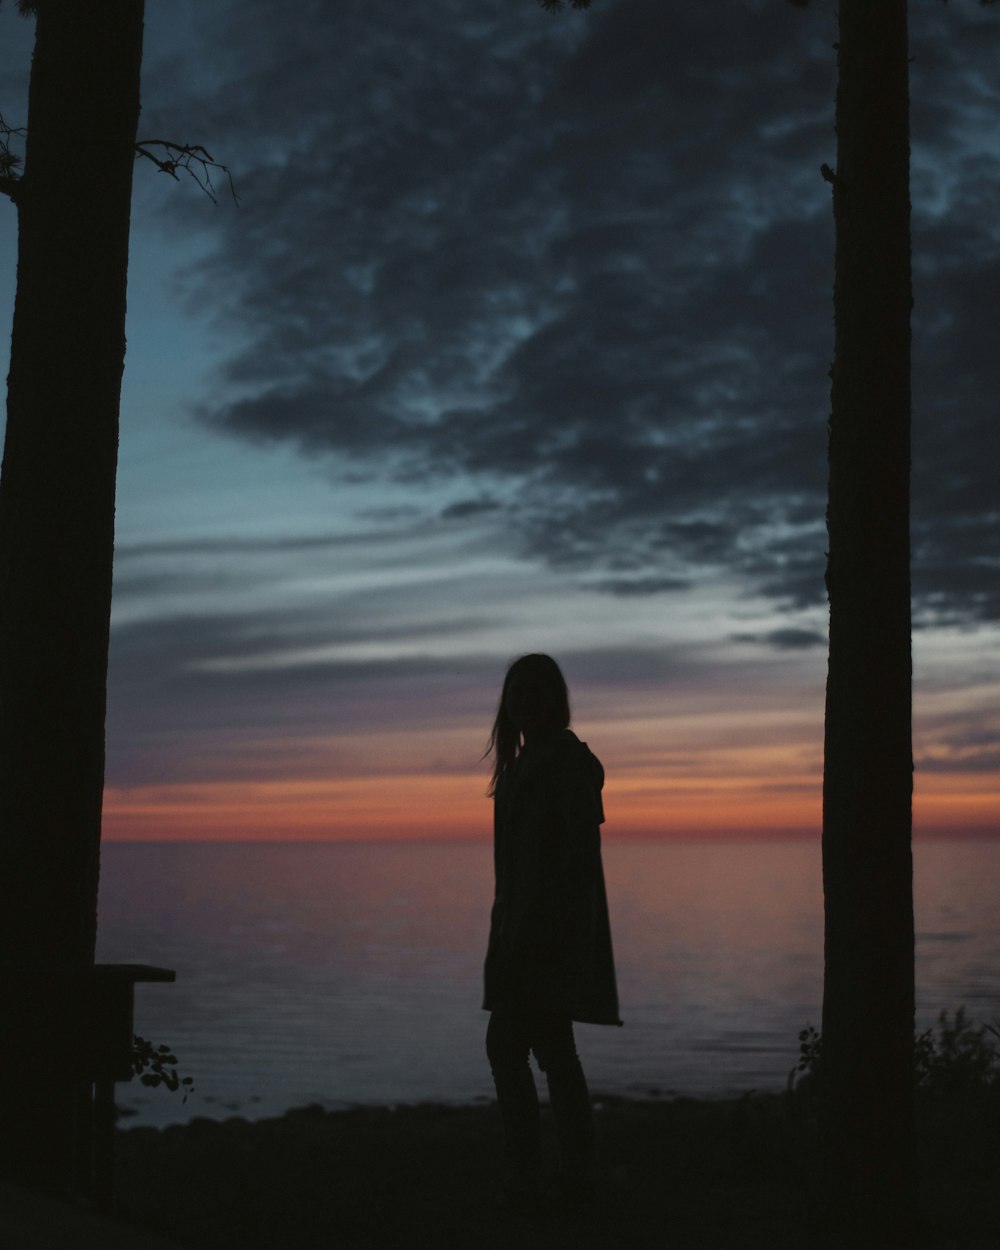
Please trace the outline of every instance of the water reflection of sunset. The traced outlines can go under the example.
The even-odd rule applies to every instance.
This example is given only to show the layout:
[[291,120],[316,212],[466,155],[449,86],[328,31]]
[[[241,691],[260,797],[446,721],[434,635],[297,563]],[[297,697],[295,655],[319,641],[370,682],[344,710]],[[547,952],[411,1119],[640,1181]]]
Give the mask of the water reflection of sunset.
[[[481,977],[493,884],[490,846],[473,844],[115,845],[107,848],[102,868],[100,958],[111,962],[166,957],[180,972],[171,993],[143,992],[140,1013],[150,1036],[169,1038],[197,1077],[198,1095],[184,1107],[133,1082],[120,1092],[145,1124],[215,1113],[226,1103],[253,1119],[311,1102],[473,1101],[492,1090],[482,1046]],[[606,845],[605,867],[625,1028],[580,1027],[578,1040],[597,1090],[642,1097],[653,1087],[698,1095],[782,1088],[797,1057],[797,1031],[821,1018],[823,933],[821,864],[818,844],[695,845],[615,842]],[[922,842],[915,851],[917,1022],[922,1031],[941,1011],[965,1004],[973,1018],[984,1022],[999,1014],[1000,923],[995,884],[1000,867],[1000,844]]]

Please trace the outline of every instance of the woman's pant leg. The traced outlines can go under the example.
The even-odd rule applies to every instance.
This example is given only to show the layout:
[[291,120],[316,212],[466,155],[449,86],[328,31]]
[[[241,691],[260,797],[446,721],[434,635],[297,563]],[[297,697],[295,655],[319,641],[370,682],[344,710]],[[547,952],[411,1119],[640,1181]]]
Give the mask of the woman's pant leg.
[[557,1016],[540,1016],[534,1020],[531,1031],[531,1048],[548,1082],[549,1095],[559,1147],[562,1173],[569,1182],[575,1184],[588,1184],[592,1179],[595,1148],[592,1111],[586,1079],[577,1053],[571,1020]]
[[538,1095],[529,1065],[531,1035],[525,1017],[512,1011],[496,1010],[491,1013],[486,1036],[486,1048],[493,1076],[504,1133],[507,1160],[511,1182],[518,1187],[535,1187],[538,1183],[541,1165],[540,1121]]

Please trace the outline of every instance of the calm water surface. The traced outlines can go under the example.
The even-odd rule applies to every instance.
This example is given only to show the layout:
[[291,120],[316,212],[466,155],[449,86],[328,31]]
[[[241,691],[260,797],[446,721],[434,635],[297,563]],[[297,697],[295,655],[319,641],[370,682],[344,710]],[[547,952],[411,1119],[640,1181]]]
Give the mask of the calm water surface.
[[[492,890],[491,848],[484,844],[105,844],[103,855],[98,959],[162,964],[177,969],[177,985],[137,987],[136,1031],[172,1045],[197,1088],[185,1104],[166,1091],[119,1085],[119,1103],[135,1113],[130,1123],[166,1124],[201,1115],[267,1116],[304,1103],[471,1102],[493,1094],[482,1046],[486,1015],[479,1009],[481,970]],[[797,1057],[797,1031],[808,1022],[819,1024],[822,972],[822,897],[818,846],[785,842],[711,845],[608,842],[605,860],[625,1028],[577,1027],[580,1048],[592,1089],[638,1096],[654,1091],[712,1095],[781,1087]],[[1000,842],[917,843],[916,874],[918,1024],[928,1026],[941,1008],[965,1005],[977,1021],[1000,1017]]]

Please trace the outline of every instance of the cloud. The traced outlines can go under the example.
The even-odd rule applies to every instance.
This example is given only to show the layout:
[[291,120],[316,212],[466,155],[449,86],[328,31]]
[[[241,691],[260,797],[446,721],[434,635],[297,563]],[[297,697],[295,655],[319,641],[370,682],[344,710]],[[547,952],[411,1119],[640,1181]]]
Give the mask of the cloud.
[[765,634],[743,633],[733,635],[734,642],[762,643],[780,651],[808,649],[826,645],[827,641],[826,635],[816,630],[791,627],[769,631]]
[[[241,438],[296,446],[350,479],[422,483],[443,516],[491,515],[527,556],[602,578],[610,594],[657,593],[720,572],[792,609],[822,603],[828,358],[832,351],[832,218],[819,163],[834,162],[832,12],[749,3],[733,7],[723,31],[710,8],[632,0],[562,20],[505,4],[405,6],[383,3],[308,6],[309,20],[286,21],[273,0],[256,0],[208,21],[227,23],[226,73],[195,102],[224,145],[239,149],[244,208],[224,216],[199,289],[246,345],[230,354],[219,394],[202,408],[202,419]],[[917,315],[915,320],[914,589],[926,618],[995,619],[1000,605],[983,583],[997,561],[991,456],[1000,367],[990,339],[1000,245],[995,221],[1000,155],[984,121],[1000,103],[988,72],[981,14],[914,14]]]
[[457,519],[462,520],[470,517],[477,516],[494,512],[501,508],[501,504],[494,500],[484,499],[480,500],[469,499],[459,501],[444,508],[441,513],[442,519],[449,520]]
[[650,575],[636,577],[599,579],[592,581],[590,585],[621,597],[628,597],[686,590],[691,588],[691,583],[680,578],[662,577]]
[[[372,642],[372,634],[316,617],[304,622],[298,612],[275,612],[255,622],[236,615],[197,615],[140,621],[113,631],[109,684],[108,785],[147,784],[183,777],[192,780],[224,780],[373,772],[385,767],[381,756],[364,761],[365,745],[393,735],[408,735],[427,752],[439,751],[450,727],[474,719],[474,708],[483,721],[482,692],[492,686],[496,660],[476,655],[447,657],[421,650],[421,641],[446,639],[476,628],[473,620],[439,620],[421,630],[408,621],[405,629],[388,624],[375,633],[380,641],[392,643],[405,636],[408,645],[402,655],[366,659],[350,653],[352,644]],[[455,751],[454,768],[472,767],[478,758],[477,741],[463,752]]]

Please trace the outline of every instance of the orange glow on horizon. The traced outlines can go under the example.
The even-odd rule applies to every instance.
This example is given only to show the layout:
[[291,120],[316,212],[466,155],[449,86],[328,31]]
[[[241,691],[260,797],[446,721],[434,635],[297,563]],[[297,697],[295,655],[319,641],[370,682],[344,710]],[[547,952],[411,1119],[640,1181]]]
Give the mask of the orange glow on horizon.
[[[315,781],[222,782],[107,789],[105,796],[103,836],[112,841],[193,840],[242,841],[460,839],[490,838],[492,830],[491,802],[485,796],[486,777],[481,773],[373,776]],[[647,773],[618,775],[604,792],[608,819],[604,836],[658,839],[742,839],[820,834],[821,802],[819,780],[803,776],[765,784],[756,776],[653,780]],[[915,833],[990,836],[997,833],[998,781],[980,774],[937,774],[921,779],[914,805]]]
[[420,776],[404,775],[312,781],[229,782],[184,784],[105,791],[104,832],[111,840],[389,840],[426,837],[469,838],[486,831],[490,811],[478,776]]

